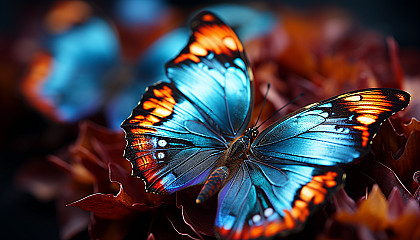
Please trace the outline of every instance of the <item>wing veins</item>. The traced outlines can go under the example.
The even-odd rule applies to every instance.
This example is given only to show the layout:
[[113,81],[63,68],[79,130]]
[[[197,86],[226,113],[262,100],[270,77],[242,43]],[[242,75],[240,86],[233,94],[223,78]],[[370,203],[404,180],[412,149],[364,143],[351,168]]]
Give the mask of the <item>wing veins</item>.
[[[210,158],[219,154],[223,153],[223,151],[218,151],[220,152],[214,152],[210,154],[205,158],[201,159],[203,160],[201,161],[197,164],[196,165],[196,166],[201,164],[202,163],[206,160]],[[190,167],[190,168],[181,174],[177,176],[177,178],[181,177],[185,175],[194,169],[194,167]],[[175,178],[174,180],[167,184],[169,186],[177,180]],[[171,169],[171,171],[172,171],[178,168],[182,164],[180,164],[175,167],[176,168]]]
[[[198,154],[199,154],[199,151],[196,151],[195,153],[191,155],[183,161],[177,165],[173,167],[168,169],[162,173],[161,172],[161,176],[165,176],[166,175],[170,172],[174,170],[179,168],[179,167],[184,165],[192,158]],[[163,177],[160,177],[155,180],[156,181],[151,182],[149,187],[151,187],[156,184],[156,182],[162,178]],[[205,157],[207,158],[203,158],[205,159],[199,162],[201,163],[208,159],[209,156]],[[177,179],[171,182],[172,183]],[[182,173],[180,176],[183,175]],[[203,148],[198,148],[201,149]],[[208,151],[210,150],[205,150]],[[221,150],[220,152],[222,152]]]

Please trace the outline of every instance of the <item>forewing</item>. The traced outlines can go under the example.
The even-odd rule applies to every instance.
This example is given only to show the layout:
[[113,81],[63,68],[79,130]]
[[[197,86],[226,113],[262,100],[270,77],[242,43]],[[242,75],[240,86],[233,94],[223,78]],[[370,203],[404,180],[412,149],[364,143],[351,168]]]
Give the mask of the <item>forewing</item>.
[[342,184],[342,173],[340,169],[334,167],[322,168],[316,168],[304,165],[266,164],[254,159],[246,160],[233,178],[222,190],[219,195],[218,209],[216,217],[216,227],[220,236],[225,239],[251,239],[270,238],[280,233],[286,234],[300,227],[306,220],[310,214],[319,205]]
[[172,193],[182,188],[201,183],[205,179],[216,162],[226,149],[226,143],[223,138],[212,130],[207,121],[189,100],[170,83],[159,83],[148,88],[144,94],[139,104],[133,111],[130,117],[122,123],[122,127],[126,134],[127,145],[125,151],[125,157],[132,162],[134,176],[142,177],[146,184],[146,190],[156,193]]
[[253,103],[253,81],[251,71],[247,62],[242,44],[232,29],[225,24],[214,15],[208,12],[203,12],[193,19],[192,26],[192,35],[186,48],[173,60],[166,65],[167,75],[173,84],[199,109],[207,115],[207,119],[211,124],[213,129],[230,140],[237,137],[242,134],[249,122]]
[[403,91],[395,89],[367,89],[348,93],[311,105],[280,120],[273,124],[261,133],[251,146],[251,152],[256,158],[269,162],[279,162],[294,164],[307,164],[328,166],[347,163],[367,153],[370,147],[372,139],[378,130],[382,122],[396,112],[401,110],[407,106],[411,96]]

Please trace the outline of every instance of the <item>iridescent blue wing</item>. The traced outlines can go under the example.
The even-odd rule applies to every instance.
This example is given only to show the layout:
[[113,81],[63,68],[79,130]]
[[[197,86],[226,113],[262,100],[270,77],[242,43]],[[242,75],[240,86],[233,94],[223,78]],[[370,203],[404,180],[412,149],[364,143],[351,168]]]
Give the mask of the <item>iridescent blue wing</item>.
[[243,46],[236,35],[231,28],[226,25],[214,15],[208,12],[202,12],[192,21],[192,35],[186,48],[173,60],[166,65],[167,74],[172,83],[192,102],[205,114],[213,129],[228,140],[231,140],[241,135],[248,125],[252,111],[253,103],[253,80],[251,77],[250,71],[244,52]]
[[400,90],[390,89],[369,89],[344,94],[321,102],[310,105],[278,121],[263,131],[256,139],[251,146],[249,159],[244,162],[240,169],[228,184],[220,192],[216,225],[221,236],[228,239],[252,239],[272,236],[291,231],[302,225],[313,211],[341,185],[343,172],[336,165],[347,163],[367,153],[372,139],[383,121],[394,113],[406,107],[410,98],[409,94]]
[[133,111],[131,116],[123,122],[122,127],[126,134],[127,145],[125,151],[125,156],[132,164],[134,176],[141,177],[145,182],[147,191],[164,194],[172,193],[182,188],[200,183],[205,179],[216,162],[226,149],[226,142],[215,132],[211,129],[199,110],[171,83],[159,83],[148,88],[144,94],[139,104]]
[[382,122],[396,112],[401,110],[407,106],[411,96],[404,91],[393,89],[366,89],[343,94],[308,106],[296,112],[289,115],[273,124],[262,132],[252,144],[251,151],[256,158],[275,162],[280,161],[292,164],[307,164],[328,166],[347,163],[365,154],[369,151],[371,141],[378,130]]
[[336,190],[342,183],[342,171],[336,167],[317,168],[305,165],[269,164],[252,158],[243,163],[234,177],[219,193],[218,209],[216,217],[216,228],[221,238],[228,239],[251,239],[270,238],[280,233],[285,234],[299,227],[306,219],[316,206],[322,203],[328,195]]
[[68,122],[74,122],[88,116],[97,111],[104,102],[108,85],[111,78],[106,77],[113,65],[117,63],[119,59],[120,50],[118,44],[118,40],[111,26],[103,19],[92,17],[85,22],[76,25],[64,32],[57,34],[53,34],[46,36],[46,42],[45,51],[49,54],[43,54],[41,58],[36,58],[31,67],[29,73],[25,78],[22,85],[24,94],[38,110],[59,121]]
[[252,109],[253,83],[248,74],[249,69],[245,59],[242,45],[232,30],[211,13],[205,12],[199,15],[193,20],[192,27],[193,33],[186,48],[173,60],[167,64],[167,73],[170,83],[160,83],[148,88],[141,101],[132,114],[122,125],[126,133],[127,145],[124,156],[131,161],[133,166],[133,175],[141,177],[146,183],[146,190],[157,193],[170,193],[189,186],[202,183],[229,146],[229,141],[242,134],[243,130],[247,127]]

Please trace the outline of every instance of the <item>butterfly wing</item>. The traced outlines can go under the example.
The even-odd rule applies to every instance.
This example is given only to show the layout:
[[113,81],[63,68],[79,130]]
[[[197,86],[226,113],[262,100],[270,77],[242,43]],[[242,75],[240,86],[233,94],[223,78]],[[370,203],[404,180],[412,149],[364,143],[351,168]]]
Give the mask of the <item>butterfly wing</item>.
[[134,175],[142,178],[146,184],[146,190],[156,193],[172,193],[182,188],[200,183],[205,179],[213,165],[226,149],[225,143],[208,125],[206,120],[190,101],[170,83],[159,83],[148,88],[144,94],[139,104],[133,111],[131,116],[123,122],[122,127],[126,134],[127,145],[125,151],[125,157],[131,161]]
[[84,22],[71,27],[66,31],[59,34],[51,34],[44,36],[45,40],[45,49],[37,55],[22,83],[22,90],[25,96],[38,110],[56,120],[64,122],[75,122],[88,116],[97,111],[103,103],[105,99],[109,78],[103,77],[109,74],[110,69],[118,62],[120,48],[119,50],[118,40],[111,26],[103,19],[92,17]]
[[251,151],[256,158],[275,162],[279,161],[297,164],[301,163],[327,166],[347,163],[369,152],[371,142],[382,122],[396,112],[401,110],[407,106],[411,96],[404,91],[393,89],[367,89],[347,93],[310,105],[276,122],[262,132],[252,144]]
[[228,239],[253,239],[273,236],[280,233],[285,233],[295,229],[302,225],[313,210],[318,206],[341,185],[343,173],[336,165],[350,162],[368,152],[372,138],[383,121],[394,113],[406,107],[411,97],[403,91],[392,89],[368,89],[344,94],[306,107],[280,120],[269,127],[260,134],[251,146],[251,155],[241,166],[238,172],[226,186],[220,191],[216,226],[221,237]]
[[317,168],[310,166],[301,165],[273,164],[269,165],[256,159],[249,159],[244,162],[233,179],[220,191],[218,210],[216,217],[216,227],[220,236],[225,239],[252,239],[269,238],[281,232],[285,234],[295,229],[303,223],[316,206],[323,202],[326,196],[335,191],[342,183],[342,171],[337,167]]
[[253,87],[254,85],[251,72],[246,59],[243,46],[236,35],[231,28],[226,25],[214,15],[209,12],[203,12],[192,20],[192,35],[186,48],[184,48],[178,56],[166,65],[167,74],[172,83],[192,102],[206,115],[214,130],[224,136],[229,140],[236,138],[243,133],[249,122],[253,105]]
[[193,33],[186,48],[173,60],[167,64],[166,71],[171,83],[162,83],[149,87],[138,106],[134,109],[132,115],[121,125],[126,133],[127,145],[124,156],[131,161],[133,166],[133,175],[141,177],[146,183],[146,189],[156,193],[171,193],[186,187],[202,183],[229,145],[229,141],[242,133],[243,129],[247,127],[252,109],[253,81],[249,78],[247,65],[242,45],[232,30],[211,13],[205,12],[199,15],[193,20],[192,27]]

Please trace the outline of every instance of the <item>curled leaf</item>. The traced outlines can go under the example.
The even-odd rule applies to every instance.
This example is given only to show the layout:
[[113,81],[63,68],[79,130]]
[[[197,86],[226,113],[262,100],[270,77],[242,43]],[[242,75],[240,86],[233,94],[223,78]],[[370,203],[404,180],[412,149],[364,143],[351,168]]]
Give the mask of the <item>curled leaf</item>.
[[[150,197],[150,194],[146,194],[144,190],[144,185],[142,181],[132,177],[122,168],[110,162],[109,166],[110,172],[110,180],[119,184],[119,193],[115,196],[112,194],[95,193],[68,205],[69,206],[75,206],[87,211],[92,211],[97,216],[101,218],[118,220],[129,216],[136,213],[138,211],[145,211],[155,207],[150,203],[158,203],[157,198]],[[123,190],[126,185],[128,190]],[[134,191],[134,189],[138,189],[138,191]]]

